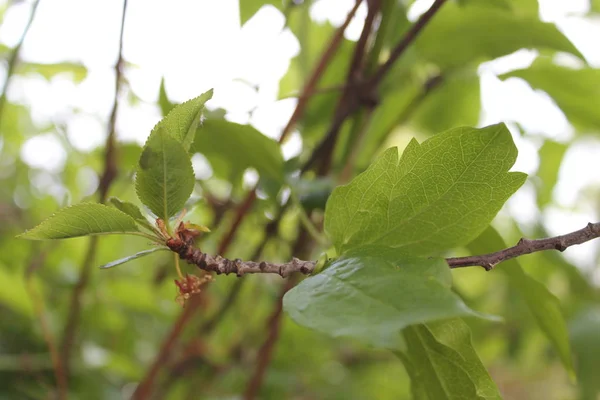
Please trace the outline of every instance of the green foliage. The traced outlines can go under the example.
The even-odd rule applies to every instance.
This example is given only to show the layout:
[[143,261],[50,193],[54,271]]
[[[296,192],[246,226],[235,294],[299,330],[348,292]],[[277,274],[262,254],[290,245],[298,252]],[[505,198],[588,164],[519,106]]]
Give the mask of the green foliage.
[[120,233],[135,233],[139,232],[138,226],[136,225],[135,220],[128,215],[118,210],[101,204],[93,203],[81,203],[60,210],[35,227],[18,236],[22,238],[34,240],[57,239],[63,239],[90,235]]
[[559,171],[561,163],[568,147],[564,144],[556,142],[550,140],[546,140],[538,152],[540,159],[539,167],[536,175],[540,180],[536,182],[539,187],[537,199],[540,207],[544,206],[551,202],[552,198],[553,190],[558,179]]
[[135,185],[137,194],[140,200],[144,204],[158,217],[165,221],[182,209],[193,190],[195,180],[191,162],[183,145],[173,138],[171,134],[157,126],[148,138],[140,157]]
[[417,40],[417,50],[422,57],[436,64],[443,69],[453,68],[506,55],[522,48],[534,48],[568,52],[583,59],[582,55],[572,43],[552,24],[540,22],[537,18],[519,16],[497,7],[484,7],[473,5],[461,7],[449,2],[439,12]]
[[283,173],[283,159],[278,144],[273,140],[263,135],[255,128],[249,125],[242,125],[223,120],[207,119],[197,131],[192,150],[203,154],[220,173],[220,176],[234,180],[240,177],[244,170],[250,167],[255,168],[261,177],[269,178],[276,182],[282,183],[284,178]]
[[113,197],[108,200],[112,205],[121,211],[130,216],[140,225],[152,230],[153,228],[148,222],[137,205],[129,202],[123,201],[115,197]]
[[419,145],[413,138],[399,160],[397,149],[393,148],[386,151],[364,172],[347,185],[334,190],[327,205],[325,227],[340,254],[350,249],[370,244],[392,247],[410,255],[430,254],[467,243],[483,231],[510,195],[521,186],[525,179],[525,174],[507,172],[515,161],[517,152],[509,132],[504,125],[500,124],[481,129],[457,128],[437,135]]
[[22,75],[29,74],[38,74],[48,80],[52,79],[55,76],[61,74],[66,74],[71,75],[74,81],[78,83],[84,80],[87,76],[87,68],[81,64],[66,62],[62,63],[51,64],[33,63],[25,63],[19,64],[17,73]]
[[114,267],[125,263],[153,253],[159,251],[170,250],[166,247],[156,247],[151,249],[138,252],[132,255],[116,260],[100,266],[101,269],[106,269]]
[[[518,70],[502,75],[503,79],[514,77],[526,80],[533,88],[542,90],[548,93],[565,114],[571,123],[582,130],[598,130],[600,126],[600,116],[597,111],[596,105],[600,100],[600,92],[598,88],[600,84],[600,70],[588,67],[573,69],[552,64],[548,59],[538,59],[529,68]],[[570,83],[566,86],[564,82]]]
[[[540,328],[557,351],[565,367],[574,379],[575,375],[572,360],[566,323],[563,316],[558,298],[551,293],[546,287],[525,273],[516,259],[512,259],[502,263],[501,270],[508,275],[510,284],[522,296]],[[475,254],[483,254],[492,252],[507,246],[499,234],[492,228],[488,228],[474,241],[467,246]]]
[[479,315],[467,307],[450,289],[451,277],[447,265],[443,259],[436,258],[426,259],[398,259],[388,254],[389,261],[372,255],[381,256],[382,252],[366,249],[353,251],[351,255],[337,260],[321,273],[307,279],[287,293],[284,299],[284,308],[295,322],[335,337],[352,337],[373,345],[394,349],[401,349],[400,330],[412,325],[447,318]]
[[175,107],[154,127],[153,132],[163,131],[173,137],[176,141],[180,142],[187,152],[195,138],[196,131],[199,125],[202,113],[204,109],[204,104],[213,97],[213,91],[212,89],[199,96]]
[[461,319],[453,319],[408,327],[404,332],[407,348],[405,355],[401,356],[412,379],[412,392],[414,400],[455,399],[501,399],[498,389],[478,357],[471,343],[471,334],[467,325]]

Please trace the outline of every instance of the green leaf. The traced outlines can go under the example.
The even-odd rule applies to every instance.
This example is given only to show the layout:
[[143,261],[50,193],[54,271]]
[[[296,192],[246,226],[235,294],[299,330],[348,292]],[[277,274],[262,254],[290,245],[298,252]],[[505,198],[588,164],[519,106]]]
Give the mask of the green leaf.
[[522,48],[533,48],[567,52],[583,59],[582,55],[577,49],[553,24],[540,22],[538,18],[516,15],[508,10],[495,7],[465,6],[461,7],[448,1],[433,18],[416,41],[417,50],[422,57],[435,63],[443,69],[455,67],[461,67],[473,62],[480,62],[509,54]]
[[402,260],[394,262],[370,256],[375,252],[368,250],[356,250],[351,256],[338,259],[322,272],[306,279],[284,296],[284,307],[286,311],[296,323],[335,337],[351,337],[378,346],[389,348],[400,348],[400,331],[410,325],[459,316],[480,316],[470,309],[450,289],[451,276],[446,262],[441,258]]
[[283,158],[278,144],[273,140],[267,137],[250,125],[242,125],[223,120],[207,119],[197,131],[196,138],[192,147],[192,151],[203,153],[213,166],[218,165],[228,170],[224,175],[241,175],[246,168],[251,167],[255,168],[260,176],[282,183],[284,179]]
[[326,207],[325,228],[332,239],[339,255],[352,248],[372,244],[391,247],[410,255],[431,254],[468,243],[483,231],[505,202],[524,182],[526,175],[521,173],[507,172],[515,161],[517,152],[508,129],[502,124],[479,129],[469,128],[456,128],[440,134],[420,144],[413,139],[407,147],[399,161],[397,148],[388,149],[365,171],[347,185],[336,188],[330,197]]
[[538,18],[539,14],[539,7],[538,0],[459,0],[457,4],[464,5],[486,7],[493,7],[500,8],[506,11],[510,11],[514,14]]
[[441,84],[425,97],[413,116],[412,120],[420,129],[428,132],[435,133],[459,126],[475,126],[479,120],[481,104],[480,97],[480,80],[475,70],[463,71],[449,75],[444,77]]
[[600,70],[592,68],[573,69],[552,64],[548,59],[539,58],[528,68],[514,71],[500,76],[501,79],[516,77],[527,81],[532,88],[543,90],[553,99],[573,125],[580,130],[600,130],[600,115],[596,105],[600,103]]
[[596,303],[587,307],[579,313],[570,323],[570,327],[573,349],[576,356],[577,364],[577,374],[580,383],[579,387],[581,400],[597,400],[600,393],[600,381],[598,378],[598,371],[600,368],[600,334],[600,309]]
[[161,82],[159,90],[159,105],[161,109],[162,115],[165,116],[175,107],[175,104],[170,101],[166,93],[164,77],[161,80]]
[[140,231],[133,218],[126,214],[116,209],[102,204],[94,203],[81,203],[65,208],[61,209],[34,228],[25,232],[17,237],[31,240],[62,239],[99,234],[122,233],[134,233]]
[[240,22],[242,26],[261,8],[265,5],[271,5],[281,10],[282,6],[282,0],[239,0]]
[[212,89],[199,96],[176,106],[156,125],[152,132],[164,130],[166,132],[182,144],[186,151],[188,151],[194,139],[201,118],[205,103],[213,97],[213,91]]
[[539,179],[536,183],[538,187],[537,198],[539,207],[541,207],[551,202],[553,190],[557,182],[561,163],[568,147],[567,145],[549,140],[545,140],[538,153],[540,158],[539,167],[536,175]]
[[166,221],[172,216],[181,210],[194,188],[195,178],[190,159],[182,144],[161,129],[154,129],[148,139],[140,157],[136,179],[136,192],[140,201],[144,204],[158,217]]
[[[502,263],[497,267],[508,275],[510,285],[516,289],[523,297],[540,328],[554,347],[569,374],[574,378],[574,371],[569,343],[567,326],[562,313],[559,300],[542,284],[525,273],[516,259],[512,259]],[[506,247],[505,242],[495,229],[489,226],[478,238],[468,245],[469,250],[474,254],[486,254]]]
[[153,253],[159,251],[169,251],[169,248],[165,247],[156,247],[154,248],[138,252],[132,255],[110,262],[99,267],[99,268],[104,269],[108,269],[136,259]]
[[467,325],[460,318],[444,321],[434,322],[423,325],[412,326],[404,330],[403,334],[407,345],[406,355],[402,358],[412,380],[412,390],[415,399],[422,400],[456,399],[502,399],[498,389],[481,362],[471,342],[471,334]]
[[75,82],[79,83],[87,77],[87,68],[82,64],[67,62],[60,63],[51,64],[33,63],[20,63],[17,68],[17,74],[25,75],[26,74],[39,74],[47,80],[51,79],[55,76],[63,73],[70,74]]
[[144,216],[141,211],[137,206],[132,203],[121,200],[115,197],[110,197],[109,201],[112,205],[121,211],[132,217],[136,222],[152,231],[155,229],[152,226]]

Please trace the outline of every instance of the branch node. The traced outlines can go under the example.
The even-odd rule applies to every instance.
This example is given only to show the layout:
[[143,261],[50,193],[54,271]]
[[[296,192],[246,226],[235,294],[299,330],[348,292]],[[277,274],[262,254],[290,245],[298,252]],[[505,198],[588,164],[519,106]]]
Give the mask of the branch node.
[[565,251],[568,247],[564,242],[563,240],[559,240],[555,245],[555,249],[561,252]]
[[482,263],[482,265],[481,265],[485,270],[485,271],[489,272],[490,271],[494,268],[497,263],[487,262],[489,263]]

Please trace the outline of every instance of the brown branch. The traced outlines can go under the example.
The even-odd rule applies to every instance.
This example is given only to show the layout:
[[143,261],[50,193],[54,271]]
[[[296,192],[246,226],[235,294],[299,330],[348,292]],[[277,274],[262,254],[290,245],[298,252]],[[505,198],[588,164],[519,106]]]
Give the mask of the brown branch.
[[178,238],[172,238],[167,241],[167,246],[173,251],[179,254],[181,259],[195,265],[202,270],[219,274],[235,274],[240,277],[246,274],[257,273],[270,273],[277,274],[284,278],[288,277],[295,272],[299,272],[306,275],[310,274],[314,269],[316,265],[316,261],[305,261],[294,258],[289,262],[285,263],[273,263],[265,261],[258,262],[252,261],[243,261],[239,259],[232,260],[222,257],[219,255],[213,256],[203,252],[199,248],[194,248],[192,240],[182,240]]
[[[128,0],[124,0],[123,3],[117,61],[115,65],[115,91],[111,113],[108,124],[108,131],[104,162],[104,170],[99,181],[98,192],[99,201],[102,203],[106,201],[109,189],[117,174],[115,136],[117,111],[119,103],[118,99],[122,81],[123,67],[123,57],[122,52],[126,12]],[[83,263],[80,275],[72,293],[69,311],[61,345],[61,360],[64,367],[66,376],[69,377],[69,363],[72,349],[74,345],[81,312],[82,297],[90,279],[91,272],[97,249],[98,242],[97,237],[92,237],[89,242],[89,246]]]
[[35,0],[32,5],[29,18],[19,39],[16,45],[12,51],[8,59],[7,74],[2,88],[0,94],[0,121],[1,121],[7,98],[7,93],[10,80],[14,74],[16,69],[21,48],[26,37],[29,31],[36,14],[40,0]]
[[416,39],[426,25],[446,1],[447,0],[435,0],[431,7],[423,14],[419,18],[416,23],[411,26],[411,27],[401,40],[392,51],[389,57],[384,64],[382,64],[369,80],[370,84],[374,87],[380,84],[383,79],[398,59]]
[[274,349],[279,337],[281,326],[281,322],[283,314],[283,297],[296,283],[296,279],[289,279],[282,288],[278,296],[276,305],[269,317],[267,321],[268,333],[266,338],[262,345],[259,349],[257,359],[255,363],[256,367],[247,387],[243,397],[244,400],[252,400],[256,398],[260,389],[267,369],[273,355]]
[[192,317],[202,301],[201,296],[193,296],[188,303],[172,328],[170,333],[163,342],[155,360],[140,383],[137,387],[132,396],[132,400],[144,400],[151,398],[152,386],[155,381],[162,366],[166,363],[171,352],[177,340],[183,331],[188,322]]
[[[178,253],[182,259],[197,266],[202,270],[225,274],[235,273],[239,276],[249,273],[274,273],[286,278],[296,272],[306,275],[312,274],[316,266],[316,261],[305,261],[295,258],[289,262],[280,264],[263,261],[259,262],[251,261],[231,260],[218,256],[211,256],[194,247],[191,240],[172,238],[167,242],[167,246],[173,251]],[[574,245],[581,244],[600,237],[600,222],[588,224],[585,228],[563,235],[542,239],[528,239],[522,238],[515,246],[492,253],[474,256],[445,258],[451,269],[472,266],[480,266],[489,271],[501,262],[524,255],[545,250],[556,250],[563,251]]]
[[498,264],[504,261],[524,255],[547,250],[557,250],[562,252],[571,246],[584,243],[593,239],[600,237],[600,222],[595,223],[589,223],[585,228],[563,235],[542,239],[533,240],[522,238],[515,246],[492,253],[483,255],[462,257],[448,258],[446,260],[450,268],[458,268],[472,266],[480,266],[484,268],[488,271],[492,269]]

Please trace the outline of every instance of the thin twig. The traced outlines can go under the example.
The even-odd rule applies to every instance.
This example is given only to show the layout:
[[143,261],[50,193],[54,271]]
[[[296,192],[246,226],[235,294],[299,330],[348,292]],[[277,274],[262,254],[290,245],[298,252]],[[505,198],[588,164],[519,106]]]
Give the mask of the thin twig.
[[399,43],[395,46],[386,62],[380,66],[370,79],[369,82],[374,86],[378,86],[389,71],[393,65],[406,50],[416,39],[423,29],[446,1],[447,0],[435,0],[431,7],[423,14],[419,18],[410,28]]
[[39,0],[35,0],[31,7],[29,18],[19,39],[16,45],[10,54],[8,61],[7,72],[3,87],[0,92],[0,122],[2,118],[6,102],[7,93],[10,80],[14,74],[17,66],[21,48],[33,22],[39,5]]
[[[115,65],[115,91],[112,108],[108,125],[108,131],[104,162],[104,170],[99,181],[98,192],[99,201],[103,203],[106,201],[109,189],[117,174],[116,151],[116,140],[115,136],[117,111],[119,104],[119,97],[122,80],[123,68],[123,57],[122,53],[125,22],[127,5],[128,1],[124,0],[123,3],[117,61]],[[75,343],[77,328],[80,318],[82,302],[82,297],[90,279],[91,272],[97,249],[98,237],[92,237],[89,242],[89,246],[82,266],[80,275],[72,293],[68,315],[63,338],[61,345],[61,358],[68,378],[69,372],[69,364],[71,351]]]
[[47,250],[39,253],[35,252],[37,254],[29,264],[25,272],[25,277],[26,288],[34,306],[35,314],[39,322],[43,338],[48,348],[57,385],[57,396],[59,400],[63,400],[67,398],[67,380],[61,359],[56,344],[56,340],[48,323],[44,303],[42,296],[37,289],[32,279],[33,274],[43,263],[47,255]]
[[279,337],[283,312],[283,297],[290,289],[294,287],[296,283],[296,279],[289,279],[282,288],[279,294],[274,308],[271,314],[268,318],[267,327],[268,334],[265,340],[259,349],[254,371],[253,375],[250,379],[243,397],[244,400],[252,400],[256,398],[261,387],[269,364],[272,358],[275,346]]
[[183,331],[189,320],[191,320],[195,310],[199,308],[199,305],[202,301],[201,296],[192,296],[178,319],[172,328],[169,334],[163,342],[155,360],[151,366],[147,371],[145,376],[136,389],[132,396],[132,400],[144,400],[150,398],[152,391],[152,386],[156,379],[161,368],[168,360],[168,358],[177,340]]
[[589,223],[585,228],[563,235],[542,239],[533,240],[522,238],[515,246],[492,253],[483,255],[462,257],[449,258],[445,259],[451,268],[458,268],[472,266],[480,266],[488,271],[494,268],[498,264],[504,261],[524,255],[547,250],[557,250],[562,252],[571,246],[584,243],[593,239],[600,237],[600,222],[596,223]]
[[[211,256],[194,247],[192,243],[176,239],[166,245],[181,256],[180,257],[204,270],[215,272],[219,274],[227,274],[234,273],[241,276],[247,273],[272,273],[287,277],[294,273],[309,275],[313,273],[316,265],[316,261],[305,261],[294,258],[289,263],[277,264],[264,261],[258,262],[253,261],[229,260],[219,256]],[[480,266],[489,271],[501,262],[524,255],[545,250],[556,250],[563,251],[574,245],[581,244],[594,239],[600,237],[600,222],[588,224],[585,228],[563,235],[542,239],[531,240],[523,238],[515,246],[492,253],[474,256],[445,258],[450,268],[457,268],[473,266]]]

